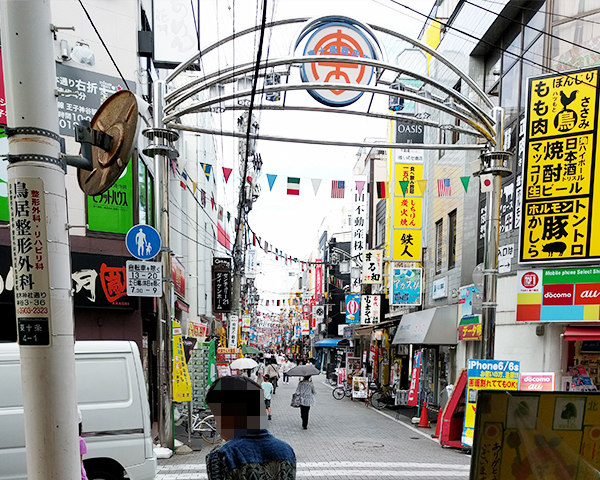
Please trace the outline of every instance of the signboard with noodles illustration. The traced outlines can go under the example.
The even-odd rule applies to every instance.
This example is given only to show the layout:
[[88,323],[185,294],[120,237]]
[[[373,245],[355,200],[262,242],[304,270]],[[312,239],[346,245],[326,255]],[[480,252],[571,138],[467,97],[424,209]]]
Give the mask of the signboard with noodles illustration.
[[513,480],[563,479],[584,480],[597,478],[600,461],[600,393],[510,391],[497,391],[487,390],[479,393],[470,476],[470,480]]
[[541,76],[529,79],[528,112],[526,134],[526,153],[523,174],[523,200],[521,230],[520,262],[550,262],[581,261],[600,257],[600,181],[600,176],[594,175],[597,149],[596,133],[598,126],[598,68],[574,71],[566,74]]

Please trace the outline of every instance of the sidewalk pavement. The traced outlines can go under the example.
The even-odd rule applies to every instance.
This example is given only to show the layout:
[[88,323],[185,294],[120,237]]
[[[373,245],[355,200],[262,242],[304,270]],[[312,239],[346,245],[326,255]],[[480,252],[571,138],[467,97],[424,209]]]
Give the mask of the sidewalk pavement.
[[[349,399],[335,400],[331,394],[331,387],[324,382],[324,376],[312,377],[317,391],[316,406],[311,408],[308,429],[302,430],[299,410],[288,406],[298,380],[292,379],[289,385],[280,383],[272,402],[273,419],[269,423],[269,429],[276,437],[289,443],[297,454],[297,478],[326,478],[339,479],[376,477],[395,478],[453,478],[468,479],[469,473],[470,457],[457,450],[441,448],[438,441],[430,438],[435,429],[421,429],[414,427],[406,417],[390,410],[378,411],[371,407],[367,408],[363,401]],[[159,473],[156,480],[194,480],[207,478],[204,459],[212,447],[207,444],[201,451],[186,455],[176,455],[166,460],[159,460]]]

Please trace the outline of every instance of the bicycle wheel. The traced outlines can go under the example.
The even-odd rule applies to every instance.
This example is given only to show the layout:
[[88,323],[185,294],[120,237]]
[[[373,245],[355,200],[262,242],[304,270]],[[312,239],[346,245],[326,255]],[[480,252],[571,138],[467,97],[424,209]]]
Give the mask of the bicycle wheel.
[[214,415],[210,415],[203,419],[198,429],[204,441],[210,444],[215,444],[221,442],[221,438],[219,433],[216,427],[216,421]]
[[345,396],[348,397],[352,397],[352,388],[346,388],[344,391]]
[[388,403],[387,400],[387,393],[382,391],[378,391],[374,393],[373,394],[371,398],[371,405],[375,408],[379,410],[383,409],[386,405]]
[[337,400],[342,400],[340,399],[344,398],[345,394],[343,387],[338,387],[334,389],[333,388],[332,393],[333,397]]

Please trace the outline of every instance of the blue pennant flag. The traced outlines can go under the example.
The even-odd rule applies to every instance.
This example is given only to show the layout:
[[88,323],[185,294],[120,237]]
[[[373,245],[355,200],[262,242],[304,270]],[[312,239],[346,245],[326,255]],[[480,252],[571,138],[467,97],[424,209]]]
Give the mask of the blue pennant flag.
[[277,177],[277,175],[271,174],[267,174],[267,178],[270,190],[271,192],[274,183]]

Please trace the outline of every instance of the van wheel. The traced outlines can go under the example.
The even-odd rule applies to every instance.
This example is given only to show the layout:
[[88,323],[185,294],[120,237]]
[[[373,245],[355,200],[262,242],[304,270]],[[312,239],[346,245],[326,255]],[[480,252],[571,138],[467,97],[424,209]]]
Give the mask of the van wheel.
[[86,472],[87,474],[88,480],[122,480],[123,477],[117,475],[113,472],[107,471],[94,471],[92,472]]

